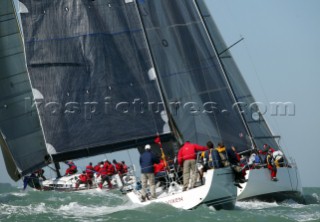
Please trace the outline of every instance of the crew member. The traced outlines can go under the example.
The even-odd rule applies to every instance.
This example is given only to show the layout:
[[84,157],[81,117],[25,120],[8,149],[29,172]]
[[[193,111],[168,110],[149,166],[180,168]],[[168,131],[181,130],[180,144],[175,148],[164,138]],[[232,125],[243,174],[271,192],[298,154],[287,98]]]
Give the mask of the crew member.
[[208,150],[208,148],[204,146],[199,146],[201,145],[190,143],[188,140],[180,149],[178,153],[178,162],[179,166],[183,167],[183,191],[184,191],[188,188],[190,176],[191,178],[191,189],[194,187],[196,178],[196,152],[199,151],[204,151]]
[[66,163],[69,167],[66,169],[65,176],[72,175],[76,173],[77,173],[77,167],[74,163],[73,161],[68,161],[70,162],[66,162]]
[[155,187],[154,166],[155,163],[159,163],[159,161],[156,157],[151,151],[151,147],[148,143],[145,146],[145,151],[140,157],[141,177],[142,186],[141,195],[141,201],[145,201],[147,196],[146,195],[146,190],[148,182],[148,180],[150,185],[151,197],[152,199],[156,199]]
[[270,148],[269,150],[266,158],[267,164],[268,169],[271,171],[271,180],[273,181],[277,181],[278,179],[276,178],[277,170],[276,165],[275,167],[274,159],[272,153],[273,155],[273,151]]

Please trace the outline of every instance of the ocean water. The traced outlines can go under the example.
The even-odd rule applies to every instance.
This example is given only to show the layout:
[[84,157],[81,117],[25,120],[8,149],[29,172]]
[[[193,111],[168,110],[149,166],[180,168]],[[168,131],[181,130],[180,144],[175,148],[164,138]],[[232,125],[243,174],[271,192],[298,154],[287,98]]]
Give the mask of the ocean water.
[[299,204],[291,200],[287,200],[280,203],[269,203],[257,201],[237,202],[235,210],[228,211],[224,210],[216,211],[213,207],[201,206],[193,210],[185,210],[177,209],[165,204],[151,204],[144,207],[133,204],[128,200],[126,196],[117,191],[103,191],[95,190],[80,192],[46,192],[29,190],[23,191],[8,184],[0,184],[0,221],[69,221],[79,221],[83,222],[88,221],[134,221],[139,221],[154,222],[159,221],[182,222],[221,221],[239,222],[243,221],[248,222],[254,221],[265,222],[276,222],[295,221],[299,222],[308,221],[320,221],[320,188],[304,188],[304,192],[307,204]]

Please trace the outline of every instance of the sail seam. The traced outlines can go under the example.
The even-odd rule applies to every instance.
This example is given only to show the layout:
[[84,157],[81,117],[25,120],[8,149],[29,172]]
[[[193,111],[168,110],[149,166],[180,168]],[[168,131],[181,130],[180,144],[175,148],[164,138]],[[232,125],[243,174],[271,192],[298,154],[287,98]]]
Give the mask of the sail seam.
[[132,30],[125,30],[120,32],[108,33],[104,32],[100,33],[93,33],[83,34],[75,36],[67,37],[63,38],[59,38],[43,39],[30,39],[25,42],[26,44],[30,44],[36,42],[54,41],[61,41],[63,40],[76,38],[90,36],[97,36],[102,35],[109,36],[120,35],[126,33],[131,33],[140,32],[143,30],[139,29],[136,29]]

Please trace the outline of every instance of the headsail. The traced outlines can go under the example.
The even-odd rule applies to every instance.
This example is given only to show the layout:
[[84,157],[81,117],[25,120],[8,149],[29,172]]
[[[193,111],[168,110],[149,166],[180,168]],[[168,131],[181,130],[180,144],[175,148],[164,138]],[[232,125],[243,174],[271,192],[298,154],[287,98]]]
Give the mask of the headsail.
[[223,52],[220,56],[221,61],[230,81],[230,83],[236,96],[237,103],[243,108],[242,112],[251,135],[257,147],[258,148],[262,148],[263,144],[267,144],[271,145],[274,149],[279,149],[278,145],[259,108],[258,104],[255,100],[239,70],[229,50],[224,50],[228,48],[227,47],[221,35],[204,2],[204,0],[197,0],[200,10],[202,16],[204,20],[211,37],[218,52]]
[[0,93],[0,143],[8,172],[12,179],[16,181],[22,176],[32,171],[37,168],[45,165],[45,157],[47,154],[45,145],[36,108],[31,102],[33,98],[32,91],[26,67],[25,57],[23,43],[19,25],[13,2],[10,0],[2,0],[0,3]]
[[27,63],[32,85],[42,96],[38,103],[42,125],[47,143],[48,149],[54,160],[58,161],[116,151],[137,145],[148,140],[152,141],[157,133],[163,135],[171,132],[167,125],[163,107],[163,103],[157,83],[157,79],[144,35],[135,1],[116,0],[112,1],[39,1],[23,0],[22,2],[29,12],[21,14],[25,40],[27,59]]

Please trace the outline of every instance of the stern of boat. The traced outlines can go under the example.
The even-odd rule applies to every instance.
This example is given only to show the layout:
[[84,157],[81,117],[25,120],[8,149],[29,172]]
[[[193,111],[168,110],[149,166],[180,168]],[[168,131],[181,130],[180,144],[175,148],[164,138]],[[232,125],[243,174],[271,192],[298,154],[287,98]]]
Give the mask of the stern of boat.
[[225,209],[229,210],[234,208],[237,194],[237,190],[234,184],[234,178],[232,170],[229,168],[223,168],[219,169],[212,169],[207,171],[204,175],[204,184],[202,185],[198,184],[198,186],[192,189],[186,191],[182,191],[182,185],[172,181],[166,191],[161,192],[157,192],[157,199],[151,200],[147,200],[141,203],[140,194],[140,190],[134,190],[127,193],[128,198],[134,203],[144,205],[157,202],[160,203],[164,203],[172,205],[173,207],[185,209],[192,209],[202,204],[205,204],[209,206],[212,206],[216,209]]
[[238,193],[237,200],[259,199],[269,201],[281,201],[287,199],[293,199],[299,202],[303,202],[303,194],[301,181],[297,166],[291,166],[289,167],[283,167],[277,168],[277,175],[278,181],[272,181],[270,177],[270,172],[267,168],[253,169],[246,171],[246,179],[248,179],[248,182],[241,184],[242,188],[238,188]]

